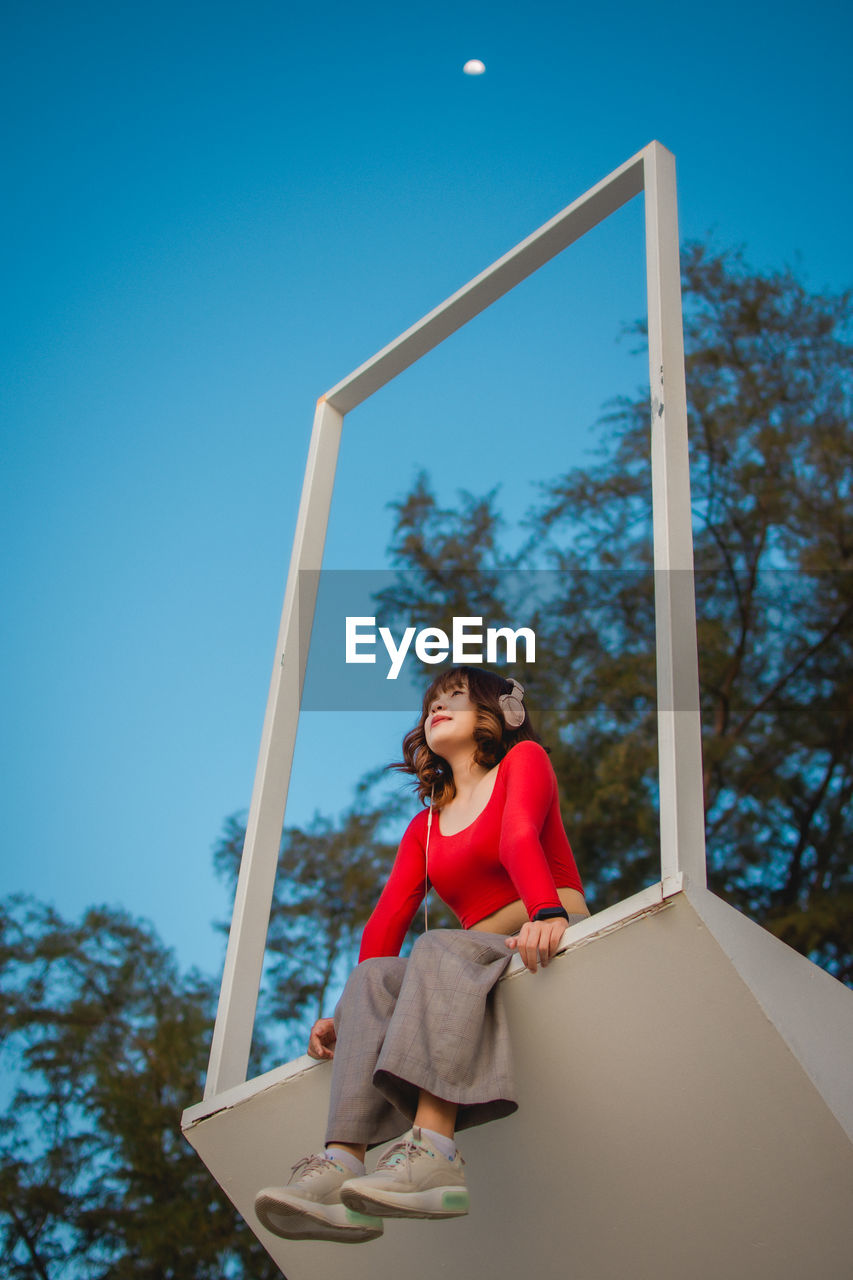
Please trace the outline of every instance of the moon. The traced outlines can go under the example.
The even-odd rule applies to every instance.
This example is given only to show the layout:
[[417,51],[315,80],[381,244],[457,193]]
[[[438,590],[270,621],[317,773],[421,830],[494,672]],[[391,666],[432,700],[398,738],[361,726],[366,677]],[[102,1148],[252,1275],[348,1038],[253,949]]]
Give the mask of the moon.
[[478,76],[483,74],[486,69],[484,63],[478,59],[471,59],[464,64],[463,71],[466,75]]

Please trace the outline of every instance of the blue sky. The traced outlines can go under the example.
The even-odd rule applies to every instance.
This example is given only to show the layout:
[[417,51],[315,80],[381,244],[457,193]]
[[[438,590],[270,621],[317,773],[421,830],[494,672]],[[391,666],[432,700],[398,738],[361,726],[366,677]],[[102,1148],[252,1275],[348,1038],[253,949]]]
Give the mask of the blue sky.
[[[33,892],[71,915],[93,902],[117,903],[152,920],[183,961],[217,972],[223,945],[210,926],[230,908],[212,875],[210,851],[226,816],[248,805],[313,410],[318,395],[654,137],[677,155],[682,238],[743,246],[757,267],[795,266],[815,290],[853,284],[849,234],[851,9],[840,3],[607,4],[493,3],[300,7],[259,2],[118,6],[99,2],[8,6],[0,52],[4,126],[2,475],[4,846],[0,890]],[[500,484],[507,512],[521,515],[540,480],[582,461],[602,402],[641,385],[646,371],[618,331],[644,311],[641,207],[637,201],[348,418],[325,562],[339,568],[380,568],[392,520],[386,503],[403,495],[420,466],[431,471],[442,499]],[[345,808],[356,771],[396,755],[401,718],[311,715],[301,729],[289,821]],[[463,76],[464,61],[484,60],[485,76]]]

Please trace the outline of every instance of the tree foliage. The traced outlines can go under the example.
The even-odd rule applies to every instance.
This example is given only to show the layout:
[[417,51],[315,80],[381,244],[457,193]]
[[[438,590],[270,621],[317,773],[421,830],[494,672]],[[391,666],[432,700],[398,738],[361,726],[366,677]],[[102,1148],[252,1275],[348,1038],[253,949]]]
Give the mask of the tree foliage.
[[10,899],[0,907],[0,1039],[8,1093],[0,1135],[0,1272],[11,1278],[77,1277],[145,1280],[190,1280],[247,1274],[272,1280],[278,1271],[181,1136],[181,1109],[200,1098],[212,1020],[212,983],[196,974],[180,975],[172,957],[150,929],[117,910],[90,909],[78,925],[64,921],[51,908],[27,899]]

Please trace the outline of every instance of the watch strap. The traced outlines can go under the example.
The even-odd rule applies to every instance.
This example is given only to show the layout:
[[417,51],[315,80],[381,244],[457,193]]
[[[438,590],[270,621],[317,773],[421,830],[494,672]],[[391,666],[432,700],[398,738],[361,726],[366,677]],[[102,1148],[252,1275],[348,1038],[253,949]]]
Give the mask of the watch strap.
[[561,907],[548,907],[542,908],[534,913],[530,920],[535,922],[542,921],[553,918],[564,918],[568,924],[569,919],[569,915],[565,908]]

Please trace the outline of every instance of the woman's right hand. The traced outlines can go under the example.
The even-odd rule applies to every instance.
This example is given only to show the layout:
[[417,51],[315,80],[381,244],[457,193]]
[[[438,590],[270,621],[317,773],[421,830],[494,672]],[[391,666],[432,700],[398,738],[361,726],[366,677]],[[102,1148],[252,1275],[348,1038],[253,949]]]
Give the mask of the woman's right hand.
[[333,1018],[320,1018],[314,1025],[311,1030],[307,1052],[310,1057],[321,1060],[334,1058],[334,1047],[336,1043],[336,1035]]

